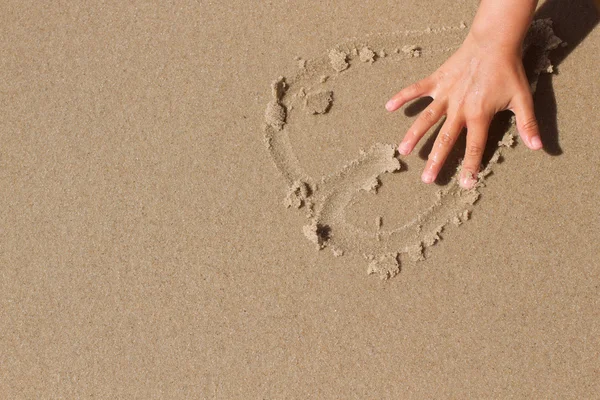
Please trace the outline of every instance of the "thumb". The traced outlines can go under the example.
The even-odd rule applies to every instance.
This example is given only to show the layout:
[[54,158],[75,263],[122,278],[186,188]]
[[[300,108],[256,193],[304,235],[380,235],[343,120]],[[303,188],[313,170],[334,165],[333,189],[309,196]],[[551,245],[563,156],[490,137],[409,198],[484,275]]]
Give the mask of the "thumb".
[[513,100],[511,109],[514,113],[516,117],[517,130],[527,147],[533,150],[538,150],[542,148],[542,144],[539,132],[539,128],[537,120],[535,116],[533,105],[533,100],[531,95],[527,90],[527,92],[517,95]]

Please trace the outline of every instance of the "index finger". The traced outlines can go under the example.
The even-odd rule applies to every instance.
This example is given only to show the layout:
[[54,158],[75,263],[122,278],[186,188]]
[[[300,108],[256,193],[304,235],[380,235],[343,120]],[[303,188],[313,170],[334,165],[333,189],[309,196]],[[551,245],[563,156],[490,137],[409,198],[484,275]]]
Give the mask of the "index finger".
[[429,93],[433,86],[431,77],[427,77],[403,89],[395,95],[387,102],[385,106],[387,110],[391,112],[395,111],[401,107],[408,102],[417,98],[426,96]]

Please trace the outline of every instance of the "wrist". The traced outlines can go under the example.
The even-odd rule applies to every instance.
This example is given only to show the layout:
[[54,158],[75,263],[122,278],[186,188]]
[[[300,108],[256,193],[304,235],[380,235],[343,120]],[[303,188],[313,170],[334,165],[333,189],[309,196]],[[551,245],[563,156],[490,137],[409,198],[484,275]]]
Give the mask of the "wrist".
[[499,53],[511,55],[520,55],[521,53],[523,37],[501,37],[497,31],[492,31],[486,28],[480,29],[474,26],[473,26],[465,39],[464,43],[473,46],[482,51],[493,53]]
[[513,52],[520,54],[523,42],[537,4],[537,0],[482,0],[470,30],[469,34],[476,43],[483,48],[490,50],[499,50]]

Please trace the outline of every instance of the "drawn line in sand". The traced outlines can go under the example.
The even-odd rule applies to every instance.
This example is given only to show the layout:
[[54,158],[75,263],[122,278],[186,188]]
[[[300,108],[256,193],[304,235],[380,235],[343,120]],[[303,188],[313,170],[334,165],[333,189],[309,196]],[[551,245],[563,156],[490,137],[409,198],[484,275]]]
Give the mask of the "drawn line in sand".
[[[426,250],[441,240],[441,234],[452,227],[458,227],[469,219],[474,205],[479,198],[486,179],[503,155],[504,150],[513,146],[516,137],[514,119],[487,165],[478,175],[477,185],[471,190],[462,190],[457,181],[458,169],[449,184],[437,192],[436,199],[429,207],[401,226],[385,229],[379,217],[376,222],[376,232],[365,231],[347,222],[345,216],[347,208],[360,191],[365,190],[376,193],[382,175],[403,172],[395,145],[377,143],[336,173],[320,178],[310,177],[301,166],[289,140],[286,124],[290,113],[295,112],[297,103],[303,104],[305,111],[317,118],[326,118],[329,110],[335,103],[335,90],[325,89],[323,83],[351,70],[354,63],[391,63],[414,62],[414,57],[427,57],[433,54],[446,52],[449,48],[436,49],[427,43],[427,38],[443,33],[449,45],[458,46],[464,37],[462,32],[466,25],[462,23],[457,27],[446,27],[416,31],[406,31],[393,34],[369,36],[363,40],[353,39],[336,46],[321,57],[303,62],[300,71],[294,76],[287,78],[281,77],[272,83],[272,100],[268,103],[265,113],[264,137],[269,152],[277,168],[287,182],[288,190],[283,202],[286,207],[306,209],[308,222],[303,228],[304,235],[319,249],[330,248],[336,257],[352,252],[363,255],[368,262],[367,272],[388,280],[399,273],[402,263],[406,261],[417,262],[426,259]],[[547,55],[563,42],[554,35],[551,21],[547,19],[533,22],[524,43],[524,53],[533,54],[533,64],[528,71],[531,86],[534,91],[539,75],[553,70]],[[394,49],[389,55],[384,49]]]

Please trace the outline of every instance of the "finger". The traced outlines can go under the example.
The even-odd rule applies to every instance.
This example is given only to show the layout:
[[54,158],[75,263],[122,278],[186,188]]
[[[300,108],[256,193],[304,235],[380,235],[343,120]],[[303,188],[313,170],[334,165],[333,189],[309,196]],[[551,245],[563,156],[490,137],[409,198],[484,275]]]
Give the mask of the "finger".
[[476,181],[476,177],[479,172],[487,139],[489,126],[491,122],[491,118],[481,118],[483,119],[472,120],[467,122],[467,135],[465,156],[462,165],[462,169],[459,182],[461,187],[465,189],[471,189],[474,185]]
[[463,127],[463,121],[455,116],[451,118],[447,119],[437,137],[432,150],[429,155],[427,163],[422,176],[422,181],[425,183],[430,183],[434,182],[445,161],[461,131]]
[[423,111],[419,115],[407,132],[399,146],[398,150],[401,155],[409,155],[419,141],[431,127],[433,127],[441,118],[445,113],[445,104],[440,102],[434,101]]
[[431,76],[424,79],[415,83],[403,89],[394,96],[387,102],[385,106],[388,111],[394,111],[398,109],[408,102],[412,100],[417,98],[426,96],[433,86]]
[[533,150],[538,150],[542,148],[542,144],[539,132],[538,122],[535,116],[532,95],[528,92],[526,92],[513,99],[513,105],[511,108],[516,117],[517,129],[526,146]]

